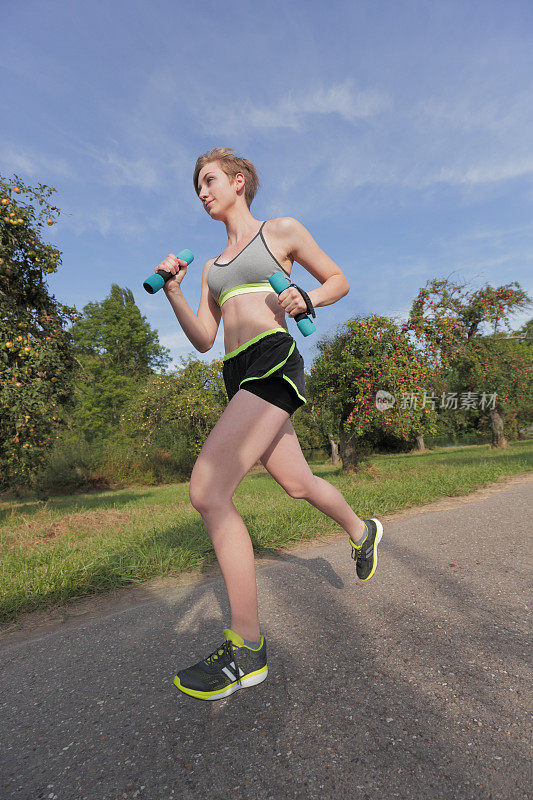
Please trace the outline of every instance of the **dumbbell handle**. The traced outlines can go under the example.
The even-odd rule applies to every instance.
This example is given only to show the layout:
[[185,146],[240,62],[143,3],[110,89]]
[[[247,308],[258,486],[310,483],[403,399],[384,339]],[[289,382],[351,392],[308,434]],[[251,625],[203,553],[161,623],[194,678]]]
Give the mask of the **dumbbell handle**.
[[[153,294],[160,290],[164,285],[173,275],[173,274],[165,270],[159,270],[151,275],[144,281],[143,286],[148,293]],[[186,261],[188,266],[194,259],[194,255],[189,249],[185,249],[176,254],[178,259]]]
[[[280,272],[276,272],[268,279],[273,289],[278,295],[291,285],[293,285],[300,291],[309,307],[310,303],[309,298],[304,296],[303,290],[295,284],[290,284],[286,277]],[[316,327],[313,322],[309,318],[305,312],[301,312],[294,317],[294,318],[301,333],[306,337],[316,331]]]

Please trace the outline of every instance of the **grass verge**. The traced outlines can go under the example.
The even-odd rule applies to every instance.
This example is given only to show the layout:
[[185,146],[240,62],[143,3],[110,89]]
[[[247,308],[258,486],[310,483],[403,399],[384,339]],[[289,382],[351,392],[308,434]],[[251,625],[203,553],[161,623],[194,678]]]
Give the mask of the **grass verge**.
[[[217,560],[200,514],[189,504],[189,482],[155,487],[132,487],[117,491],[55,497],[47,501],[29,500],[0,503],[0,627],[15,622],[21,613],[67,603],[160,576],[172,576]],[[514,442],[505,451],[493,450],[487,445],[435,449],[423,454],[374,455],[365,460],[359,472],[348,475],[330,464],[311,464],[312,472],[336,486],[359,517],[380,516],[449,496],[464,495],[502,478],[533,470],[533,440]],[[312,540],[343,531],[338,524],[305,501],[292,499],[265,471],[249,473],[238,487],[233,500],[248,529],[256,552],[282,548],[295,541]]]

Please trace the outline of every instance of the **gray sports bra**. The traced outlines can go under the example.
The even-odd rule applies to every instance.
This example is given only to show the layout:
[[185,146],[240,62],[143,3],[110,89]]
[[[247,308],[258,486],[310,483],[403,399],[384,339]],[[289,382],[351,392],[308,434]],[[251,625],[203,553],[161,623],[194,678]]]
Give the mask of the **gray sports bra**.
[[274,291],[267,279],[280,269],[290,281],[290,275],[279,263],[269,249],[264,238],[262,231],[265,221],[254,238],[231,261],[225,264],[217,263],[219,255],[209,270],[207,278],[208,287],[220,306],[229,298],[239,294],[258,291],[269,292]]

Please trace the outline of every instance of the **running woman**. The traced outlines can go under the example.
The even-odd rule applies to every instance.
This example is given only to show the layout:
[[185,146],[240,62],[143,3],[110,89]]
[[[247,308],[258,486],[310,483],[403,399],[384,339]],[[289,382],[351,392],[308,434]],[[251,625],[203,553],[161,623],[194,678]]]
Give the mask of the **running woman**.
[[[187,263],[171,254],[154,269],[170,271],[174,276],[165,283],[164,291],[184,332],[197,350],[204,353],[212,349],[222,317],[224,330],[223,376],[229,402],[203,446],[191,474],[189,496],[208,530],[226,586],[231,610],[231,627],[223,629],[224,643],[203,660],[178,672],[173,682],[183,692],[197,699],[218,700],[239,689],[255,685],[267,678],[266,641],[260,630],[253,546],[247,529],[232,500],[237,487],[258,459],[291,498],[304,499],[337,522],[347,533],[359,580],[369,581],[377,565],[377,546],[384,530],[378,518],[360,519],[336,487],[312,473],[304,457],[290,417],[305,402],[304,362],[286,325],[285,314],[293,318],[301,312],[313,313],[313,307],[329,305],[347,295],[350,286],[343,272],[319,246],[304,226],[291,216],[258,222],[249,210],[260,183],[256,168],[249,160],[236,156],[231,148],[214,148],[197,159],[193,177],[194,189],[211,219],[225,224],[228,244],[221,254],[205,263],[202,276],[201,298],[197,315],[189,307],[180,286],[187,272]],[[295,285],[276,295],[267,279],[280,270],[289,280],[294,260],[322,284],[308,293],[311,307]]]

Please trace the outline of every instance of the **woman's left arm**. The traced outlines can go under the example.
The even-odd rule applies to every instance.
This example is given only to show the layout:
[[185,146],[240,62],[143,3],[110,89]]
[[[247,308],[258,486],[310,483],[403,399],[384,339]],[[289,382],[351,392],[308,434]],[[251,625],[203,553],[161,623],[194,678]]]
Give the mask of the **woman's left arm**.
[[[284,217],[277,220],[280,237],[284,240],[288,254],[306,269],[320,282],[320,286],[308,292],[309,297],[314,307],[326,306],[334,303],[349,293],[350,287],[345,275],[337,264],[320,248],[307,229],[293,217]],[[298,291],[293,287],[283,291],[296,293],[305,306],[305,302]],[[281,298],[284,292],[279,297]]]

